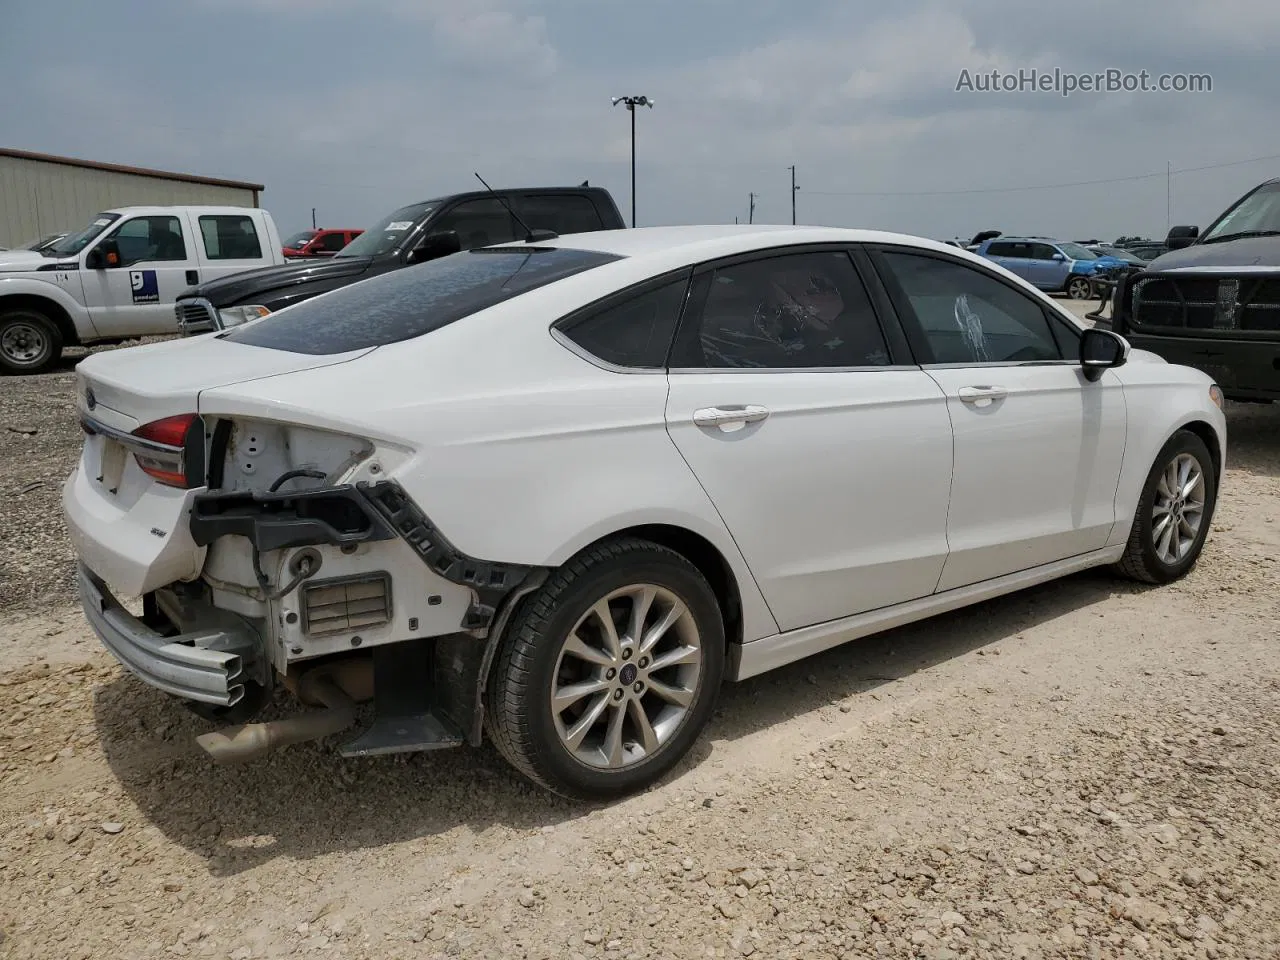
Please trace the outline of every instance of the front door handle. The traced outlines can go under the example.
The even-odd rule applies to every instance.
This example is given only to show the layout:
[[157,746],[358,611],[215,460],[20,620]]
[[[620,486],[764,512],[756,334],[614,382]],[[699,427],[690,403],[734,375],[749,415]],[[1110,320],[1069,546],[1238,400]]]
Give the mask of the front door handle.
[[759,405],[744,405],[746,406],[700,408],[693,412],[693,421],[696,425],[704,427],[721,427],[758,422],[764,420],[769,414],[769,409]]
[[979,403],[992,401],[1005,398],[1008,394],[1008,390],[1004,387],[987,385],[981,386],[968,386],[959,388],[958,396],[961,401],[968,403]]

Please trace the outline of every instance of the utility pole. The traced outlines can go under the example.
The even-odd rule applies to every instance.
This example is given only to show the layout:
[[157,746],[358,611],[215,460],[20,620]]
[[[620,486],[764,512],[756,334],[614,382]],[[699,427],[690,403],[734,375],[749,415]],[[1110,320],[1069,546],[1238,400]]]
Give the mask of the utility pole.
[[749,218],[748,222],[749,224],[753,223],[753,219],[756,194],[752,193],[749,194]]
[[796,193],[799,189],[796,183],[796,167],[793,165],[789,167],[791,174],[791,201],[792,225],[796,225]]
[[632,228],[636,227],[636,153],[635,149],[636,135],[635,108],[639,106],[646,106],[652,109],[654,101],[645,95],[636,96],[614,97],[611,102],[615,106],[623,102],[631,115],[631,189],[632,211]]
[[313,207],[311,210],[312,218],[312,225],[313,229],[316,229],[316,208]]
[[1166,202],[1166,236],[1171,228],[1171,161],[1167,161],[1167,179]]

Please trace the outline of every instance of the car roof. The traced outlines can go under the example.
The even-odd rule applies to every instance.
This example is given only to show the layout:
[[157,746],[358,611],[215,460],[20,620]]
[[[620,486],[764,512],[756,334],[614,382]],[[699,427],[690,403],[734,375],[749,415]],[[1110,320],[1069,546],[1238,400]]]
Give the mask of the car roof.
[[[536,241],[535,246],[594,251],[629,258],[683,254],[689,262],[750,252],[776,245],[835,243],[866,243],[905,244],[954,254],[957,248],[925,237],[873,230],[837,227],[754,224],[750,225],[702,225],[625,228],[567,235],[553,239]],[[494,246],[516,248],[527,246],[522,240]]]
[[262,209],[239,206],[225,205],[216,206],[210,205],[195,205],[176,204],[172,205],[144,205],[108,208],[100,212],[123,215],[154,215],[171,214],[176,210],[181,210],[199,214],[219,215],[236,214],[249,214]]

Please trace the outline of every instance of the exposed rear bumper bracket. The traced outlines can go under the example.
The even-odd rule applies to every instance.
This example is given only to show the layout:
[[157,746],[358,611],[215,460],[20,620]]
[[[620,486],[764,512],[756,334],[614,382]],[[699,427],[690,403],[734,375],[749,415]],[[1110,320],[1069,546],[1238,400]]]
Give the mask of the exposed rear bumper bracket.
[[485,629],[491,624],[499,603],[537,568],[478,560],[458,551],[433,524],[396,481],[386,480],[371,484],[364,482],[357,483],[357,489],[379,512],[387,523],[413,548],[432,571],[449,581],[471,587],[476,593],[476,602],[469,608],[461,626],[465,630]]
[[262,552],[309,545],[332,545],[392,539],[396,535],[362,493],[349,484],[312,490],[272,493],[240,492],[199,494],[193,500],[190,530],[196,544],[204,547],[222,536],[235,535],[246,537]]

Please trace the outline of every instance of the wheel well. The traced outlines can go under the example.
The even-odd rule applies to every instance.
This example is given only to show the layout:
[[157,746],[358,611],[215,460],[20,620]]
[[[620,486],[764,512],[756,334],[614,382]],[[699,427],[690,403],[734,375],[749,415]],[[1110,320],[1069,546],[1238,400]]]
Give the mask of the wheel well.
[[56,302],[41,296],[29,294],[14,294],[0,298],[0,313],[17,309],[25,309],[40,313],[46,316],[56,324],[62,336],[64,345],[78,345],[79,339],[74,324],[65,310]]
[[1213,427],[1206,422],[1197,420],[1185,424],[1179,429],[1191,432],[1200,438],[1208,448],[1214,469],[1215,482],[1221,480],[1223,465],[1221,461],[1221,453],[1219,439]]
[[721,552],[709,541],[698,534],[680,527],[663,524],[650,524],[637,526],[618,531],[606,539],[633,537],[653,542],[679,553],[695,566],[707,580],[718,600],[726,626],[726,640],[730,643],[742,643],[743,620],[740,592],[731,568]]

